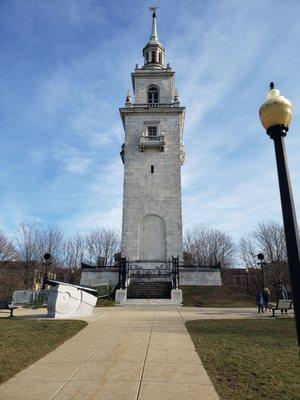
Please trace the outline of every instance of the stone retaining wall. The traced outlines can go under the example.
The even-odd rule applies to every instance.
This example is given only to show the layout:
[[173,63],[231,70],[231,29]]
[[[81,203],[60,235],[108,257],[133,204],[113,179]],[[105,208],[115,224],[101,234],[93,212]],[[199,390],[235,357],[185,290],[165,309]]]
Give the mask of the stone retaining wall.
[[[191,285],[208,286],[212,285],[221,286],[222,284],[220,269],[216,268],[186,267],[180,267],[179,277],[180,285]],[[108,269],[88,269],[82,270],[80,285],[93,286],[101,284],[107,284],[111,286],[118,283],[118,268],[110,268]]]

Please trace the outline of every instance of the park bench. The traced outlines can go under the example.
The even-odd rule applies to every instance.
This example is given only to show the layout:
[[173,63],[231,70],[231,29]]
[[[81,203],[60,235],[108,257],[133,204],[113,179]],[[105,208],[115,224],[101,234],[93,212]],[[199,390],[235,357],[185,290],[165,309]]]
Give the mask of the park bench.
[[14,305],[9,304],[7,300],[0,300],[0,310],[9,310],[10,312],[10,313],[9,317],[13,317],[13,310],[17,308],[18,307],[12,306]]
[[271,310],[272,310],[272,317],[275,317],[275,311],[277,310],[281,310],[281,311],[285,310],[289,310],[293,309],[293,300],[287,300],[283,299],[277,301],[276,304],[269,304],[268,308]]

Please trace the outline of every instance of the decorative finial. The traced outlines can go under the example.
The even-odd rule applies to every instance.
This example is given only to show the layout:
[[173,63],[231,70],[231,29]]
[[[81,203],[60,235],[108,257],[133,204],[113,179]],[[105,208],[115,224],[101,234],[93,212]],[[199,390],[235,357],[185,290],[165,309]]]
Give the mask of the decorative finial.
[[153,11],[152,17],[155,18],[156,16],[156,9],[159,7],[154,4],[154,5],[148,8],[150,9],[148,10]]
[[132,100],[130,90],[128,90],[127,93],[126,100],[125,104],[127,105],[131,105],[132,104]]
[[174,98],[174,103],[179,103],[179,97],[177,89],[175,89]]
[[274,86],[274,82],[270,82],[270,88],[271,90],[274,89],[275,85]]

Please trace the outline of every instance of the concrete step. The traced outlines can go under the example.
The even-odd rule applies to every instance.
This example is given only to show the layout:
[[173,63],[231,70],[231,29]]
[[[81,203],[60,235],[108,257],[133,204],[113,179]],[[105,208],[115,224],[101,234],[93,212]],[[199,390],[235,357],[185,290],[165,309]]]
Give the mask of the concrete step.
[[168,298],[168,299],[143,299],[139,299],[133,298],[135,299],[128,299],[121,305],[122,307],[131,306],[156,306],[169,306],[174,307],[174,303],[172,303],[172,300]]
[[130,299],[152,299],[150,298],[157,299],[170,299],[172,286],[170,282],[131,282],[127,290],[127,298]]

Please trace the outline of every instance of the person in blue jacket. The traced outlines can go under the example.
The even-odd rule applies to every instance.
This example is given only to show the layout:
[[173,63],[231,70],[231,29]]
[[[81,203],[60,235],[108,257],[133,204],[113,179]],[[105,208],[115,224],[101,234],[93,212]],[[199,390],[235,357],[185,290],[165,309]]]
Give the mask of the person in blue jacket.
[[260,290],[257,295],[256,297],[256,301],[258,308],[258,313],[262,312],[263,314],[264,312],[264,303],[263,292],[264,291]]

